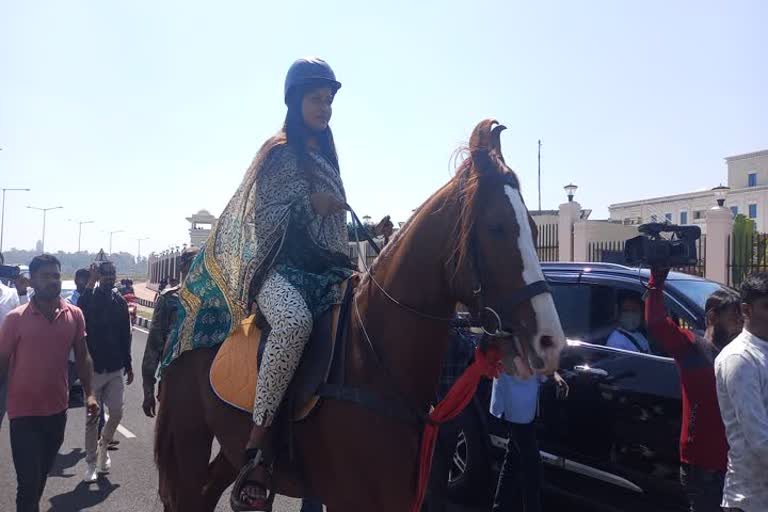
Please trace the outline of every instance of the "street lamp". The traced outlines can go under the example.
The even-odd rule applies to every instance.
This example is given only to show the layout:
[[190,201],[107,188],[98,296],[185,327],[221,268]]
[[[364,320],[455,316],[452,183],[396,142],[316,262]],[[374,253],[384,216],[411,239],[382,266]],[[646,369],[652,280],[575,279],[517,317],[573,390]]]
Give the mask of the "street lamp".
[[564,187],[565,192],[566,191],[569,203],[570,202],[572,202],[576,191],[578,188],[578,186],[571,183],[570,183]]
[[28,209],[32,209],[44,212],[43,213],[43,224],[42,231],[41,248],[41,252],[44,253],[45,251],[45,240],[46,224],[46,220],[47,212],[51,210],[62,209],[62,206],[43,208],[31,206],[27,206]]
[[139,238],[135,238],[137,242],[138,245],[137,250],[137,262],[140,258],[141,254],[141,242],[150,238],[148,237],[141,237]]
[[719,207],[723,207],[728,193],[730,189],[729,187],[722,185],[717,186],[719,187],[714,187],[712,190],[714,193],[717,204]]
[[109,254],[111,257],[112,253],[112,248],[113,234],[124,232],[122,229],[120,230],[109,231]]
[[2,212],[0,215],[0,252],[2,252],[3,241],[4,225],[5,198],[6,191],[29,191],[32,189],[26,188],[2,188]]
[[78,225],[78,239],[77,252],[79,253],[81,250],[81,241],[82,225],[84,224],[88,224],[93,223],[95,222],[91,220],[87,221],[78,221],[71,219],[67,219],[72,222],[76,222]]

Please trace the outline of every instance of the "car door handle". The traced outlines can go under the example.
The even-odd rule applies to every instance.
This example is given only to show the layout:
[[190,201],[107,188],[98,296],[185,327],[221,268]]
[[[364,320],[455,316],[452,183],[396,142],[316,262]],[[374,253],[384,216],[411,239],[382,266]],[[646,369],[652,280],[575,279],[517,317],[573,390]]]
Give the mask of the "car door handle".
[[590,367],[589,365],[576,365],[573,369],[577,372],[582,374],[586,374],[594,376],[603,378],[607,378],[609,375],[607,371],[603,369]]

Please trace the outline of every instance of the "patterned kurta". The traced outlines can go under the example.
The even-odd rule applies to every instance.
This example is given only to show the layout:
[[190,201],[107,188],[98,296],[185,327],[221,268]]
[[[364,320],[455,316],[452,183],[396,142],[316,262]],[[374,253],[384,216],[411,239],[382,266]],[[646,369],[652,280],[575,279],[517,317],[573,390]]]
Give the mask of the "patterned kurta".
[[315,214],[308,199],[312,192],[327,192],[344,201],[345,194],[339,171],[318,152],[310,151],[302,167],[296,150],[284,142],[264,146],[258,154],[216,225],[207,242],[193,262],[180,292],[181,306],[176,324],[169,338],[170,351],[163,363],[165,367],[186,350],[202,347],[213,347],[223,342],[247,315],[269,271],[273,268],[300,291],[314,318],[340,299],[339,283],[351,273],[349,262],[345,211],[323,217]]

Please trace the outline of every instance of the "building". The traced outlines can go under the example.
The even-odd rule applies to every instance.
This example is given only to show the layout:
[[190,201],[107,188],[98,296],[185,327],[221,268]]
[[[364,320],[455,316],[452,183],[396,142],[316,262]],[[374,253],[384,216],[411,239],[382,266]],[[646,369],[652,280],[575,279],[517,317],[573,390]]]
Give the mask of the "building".
[[191,225],[189,230],[190,238],[190,245],[197,247],[201,247],[206,241],[217,220],[211,213],[204,209],[202,209],[186,219]]
[[[768,231],[768,150],[764,150],[725,158],[727,166],[727,184],[729,188],[724,205],[732,210],[733,215],[742,214],[755,221],[757,230],[762,233]],[[684,225],[699,225],[705,231],[706,212],[716,204],[714,192],[710,190],[700,191],[614,204],[609,206],[611,220],[631,225],[652,222],[666,222]]]

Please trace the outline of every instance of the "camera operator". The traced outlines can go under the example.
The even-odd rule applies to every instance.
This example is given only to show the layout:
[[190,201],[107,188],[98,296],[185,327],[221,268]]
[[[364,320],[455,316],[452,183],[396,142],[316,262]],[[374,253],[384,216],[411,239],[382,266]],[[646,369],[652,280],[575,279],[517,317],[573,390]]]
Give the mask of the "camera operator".
[[742,322],[738,294],[724,288],[713,293],[707,300],[705,306],[706,330],[703,337],[680,327],[666,315],[663,288],[670,269],[652,265],[645,308],[645,320],[648,331],[652,338],[658,341],[675,361],[679,371],[682,394],[682,422],[680,440],[680,479],[690,504],[690,510],[696,512],[720,511],[727,460],[728,444],[718,405],[714,367],[714,361],[717,354],[741,332]]

